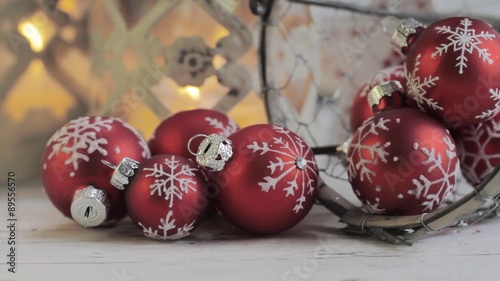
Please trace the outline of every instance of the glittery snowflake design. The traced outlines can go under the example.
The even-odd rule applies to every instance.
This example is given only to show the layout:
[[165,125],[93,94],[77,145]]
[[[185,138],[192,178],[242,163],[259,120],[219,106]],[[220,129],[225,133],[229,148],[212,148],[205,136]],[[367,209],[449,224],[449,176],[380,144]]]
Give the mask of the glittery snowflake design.
[[[175,224],[175,219],[172,219],[173,211],[169,210],[165,218],[160,219],[160,224],[158,225],[158,229],[162,230],[163,234],[162,235],[158,234],[158,230],[154,230],[150,227],[145,227],[140,221],[139,224],[143,230],[144,235],[147,237],[160,240],[175,240],[183,238],[190,235],[190,232],[194,229],[194,225],[195,221],[192,222],[181,227],[177,227]],[[172,235],[168,235],[167,232],[171,230],[176,230],[176,233]]]
[[209,125],[217,129],[221,130],[221,134],[220,132],[219,134],[221,137],[226,138],[237,130],[238,128],[237,124],[232,120],[229,120],[228,126],[224,126],[223,122],[215,118],[206,117],[204,121],[207,121]]
[[[427,157],[427,159],[421,163],[429,168],[426,170],[430,173],[437,169],[443,177],[434,180],[430,180],[424,175],[420,175],[418,179],[413,179],[412,182],[416,188],[408,191],[408,194],[413,195],[418,199],[423,197],[427,200],[421,204],[425,207],[422,211],[430,211],[440,204],[445,195],[452,191],[454,186],[453,182],[457,180],[459,165],[459,161],[455,161],[455,165],[452,165],[453,159],[457,158],[456,149],[455,145],[449,136],[442,139],[447,146],[446,155],[448,159],[446,168],[443,164],[443,155],[436,152],[434,148],[420,147],[418,143],[413,144],[415,149],[420,149]],[[437,185],[439,188],[438,192],[429,194],[429,190],[436,187]]]
[[159,196],[164,196],[165,200],[169,201],[169,207],[172,207],[175,199],[182,199],[184,194],[190,193],[188,191],[196,192],[195,186],[196,182],[190,177],[195,176],[195,172],[199,170],[186,164],[182,165],[173,155],[169,158],[165,159],[164,163],[169,170],[164,171],[164,166],[161,164],[155,163],[153,168],[144,168],[145,171],[151,171],[151,173],[146,175],[146,177],[156,177],[155,182],[150,187],[151,190],[150,195],[156,194]]
[[[386,156],[390,155],[385,149],[391,145],[391,142],[386,142],[384,143],[378,142],[372,145],[363,144],[366,137],[373,135],[379,135],[380,131],[390,131],[385,124],[392,120],[381,118],[375,123],[373,117],[364,122],[362,126],[358,129],[359,135],[355,142],[351,142],[347,157],[348,167],[349,181],[352,181],[359,173],[359,177],[362,182],[366,179],[371,183],[373,183],[372,177],[376,176],[376,172],[372,170],[369,166],[378,164],[379,160],[387,164]],[[354,159],[355,156],[358,159]]]
[[[252,150],[253,154],[260,152],[259,156],[268,153],[274,153],[278,155],[275,161],[269,161],[267,168],[271,170],[271,175],[263,177],[263,181],[258,183],[262,191],[267,192],[274,190],[279,182],[289,174],[294,174],[293,180],[287,182],[287,186],[283,189],[285,192],[285,197],[294,196],[296,191],[301,192],[300,196],[296,201],[293,211],[297,213],[303,208],[303,204],[306,200],[305,194],[313,194],[318,180],[316,176],[312,179],[307,171],[311,171],[316,175],[316,162],[311,160],[307,160],[311,152],[306,146],[302,139],[296,136],[292,136],[289,131],[278,126],[272,126],[277,133],[284,135],[279,137],[274,137],[272,143],[255,141],[251,144],[247,145],[247,148]],[[298,182],[299,175],[302,175],[302,181]]]
[[492,97],[493,102],[495,102],[495,108],[484,112],[477,116],[476,117],[476,118],[481,119],[488,119],[492,118],[498,114],[500,114],[500,89],[496,88],[497,89],[490,89],[491,99]]
[[435,28],[439,34],[449,35],[447,38],[449,42],[445,44],[441,44],[431,56],[433,58],[440,56],[447,52],[448,48],[452,47],[454,52],[460,52],[460,55],[456,59],[457,63],[455,66],[459,67],[459,73],[463,75],[463,69],[467,67],[467,53],[471,54],[475,51],[477,51],[479,58],[491,65],[494,61],[490,58],[491,54],[489,53],[487,48],[480,48],[479,45],[483,43],[482,39],[487,40],[493,40],[496,36],[482,30],[478,35],[475,29],[471,28],[472,22],[470,19],[466,18],[460,21],[461,27],[456,27],[453,31],[450,26],[440,26]]
[[430,88],[436,85],[436,81],[438,81],[439,77],[428,76],[421,81],[421,78],[415,73],[419,70],[421,54],[416,57],[414,68],[412,73],[409,73],[405,62],[404,69],[407,82],[408,93],[417,104],[420,109],[424,112],[424,104],[433,109],[438,110],[436,109],[443,110],[434,99],[426,97],[427,91]]
[[48,141],[47,146],[52,146],[52,150],[48,156],[49,160],[55,155],[62,153],[68,154],[69,158],[64,163],[64,165],[68,165],[72,167],[73,171],[69,174],[72,178],[78,169],[80,161],[89,161],[89,155],[97,151],[104,156],[108,155],[108,151],[103,146],[108,144],[107,138],[99,138],[96,134],[102,130],[111,130],[113,121],[112,119],[103,119],[100,117],[96,117],[92,118],[87,116],[73,120],[56,132]]
[[147,144],[144,140],[143,138],[137,130],[128,123],[118,118],[113,118],[114,120],[119,122],[125,127],[131,131],[136,135],[138,139],[138,143],[143,150],[141,154],[142,157],[146,159],[150,158],[151,156],[151,154],[149,148]]
[[[469,127],[463,129],[461,137],[457,143],[459,152],[460,160],[463,164],[461,167],[464,176],[474,184],[479,184],[487,175],[493,171],[495,167],[492,163],[497,163],[500,159],[500,154],[495,154],[487,153],[487,146],[491,144],[492,141],[500,140],[500,123],[494,120]],[[477,172],[478,165],[481,165],[481,173]]]

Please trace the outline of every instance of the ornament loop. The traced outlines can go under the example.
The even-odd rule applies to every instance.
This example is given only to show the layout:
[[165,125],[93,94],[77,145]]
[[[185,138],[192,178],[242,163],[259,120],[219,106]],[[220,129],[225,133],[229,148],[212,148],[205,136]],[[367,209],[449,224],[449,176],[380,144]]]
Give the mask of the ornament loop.
[[[231,141],[220,136],[216,134],[212,134],[206,137],[201,143],[196,154],[196,161],[200,166],[204,167],[213,172],[217,172],[222,170],[225,166],[225,162],[231,158],[233,154]],[[201,135],[196,135],[192,137],[188,143],[188,147],[192,140]]]
[[108,161],[103,159],[100,161],[108,167],[112,169],[117,169],[115,168],[117,167]]
[[382,71],[380,71],[373,75],[371,81],[370,80],[370,85],[376,85],[382,82],[389,81],[391,77],[391,75]]
[[195,135],[189,139],[188,144],[187,143],[188,150],[192,155],[197,156],[198,154],[198,152],[194,152],[191,148],[191,144],[193,140],[200,137],[207,138],[208,136],[209,135],[202,134],[198,134],[196,135]]
[[401,19],[394,16],[388,16],[384,18],[381,23],[382,29],[387,35],[392,36],[397,30],[397,29],[401,22]]
[[121,190],[124,190],[124,186],[130,183],[129,178],[135,175],[135,171],[139,166],[139,162],[130,158],[126,157],[121,160],[117,167],[109,162],[105,160],[101,160],[102,163],[111,168],[115,170],[111,178],[110,183],[115,187]]

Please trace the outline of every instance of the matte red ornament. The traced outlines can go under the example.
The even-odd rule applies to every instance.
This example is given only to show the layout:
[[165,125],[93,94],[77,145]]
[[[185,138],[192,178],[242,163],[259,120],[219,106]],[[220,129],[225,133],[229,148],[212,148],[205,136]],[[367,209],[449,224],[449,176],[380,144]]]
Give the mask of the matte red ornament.
[[500,115],[497,115],[494,119],[480,124],[474,125],[457,130],[455,139],[457,144],[458,151],[460,159],[462,173],[466,179],[471,185],[476,186],[482,182],[494,169],[496,166],[500,165]]
[[445,197],[453,188],[456,182],[459,165],[454,142],[448,131],[436,120],[415,109],[402,108],[379,111],[374,117],[369,119],[356,131],[348,148],[347,158],[349,181],[352,185],[354,192],[370,212],[391,215],[416,215],[431,211],[440,205]]
[[493,29],[491,25],[483,21],[466,17],[454,17],[439,21],[419,31],[410,45],[405,64],[406,88],[408,95],[418,106],[422,110],[432,115],[443,122],[449,128],[454,128],[476,124],[491,119],[500,112],[500,34]]
[[[42,179],[45,190],[50,200],[65,216],[69,217],[86,226],[96,226],[106,221],[118,220],[126,216],[126,210],[123,192],[114,187],[110,182],[114,171],[102,163],[103,160],[116,165],[127,156],[137,161],[142,161],[150,157],[150,153],[146,143],[136,130],[126,123],[116,118],[96,116],[90,117],[86,116],[70,121],[55,133],[49,140],[42,159]],[[84,204],[77,206],[73,205],[75,193],[81,193],[85,191],[84,197],[97,195],[97,200],[103,199],[103,203],[108,210],[79,210],[74,208],[85,208]],[[77,216],[79,212],[87,212],[86,217]],[[94,188],[84,189],[90,185]],[[72,203],[74,209],[72,214]]]
[[248,126],[231,135],[228,139],[232,142],[233,154],[222,171],[210,174],[220,190],[216,200],[218,208],[223,216],[236,226],[253,233],[268,234],[280,232],[288,229],[300,222],[307,214],[313,206],[317,195],[318,180],[318,168],[312,151],[300,137],[287,129],[267,124]]
[[354,101],[350,111],[350,122],[351,130],[354,131],[363,124],[364,120],[365,121],[374,115],[373,111],[369,104],[367,97],[368,93],[376,86],[389,81],[397,81],[404,85],[406,84],[404,69],[402,65],[397,65],[384,69],[380,71],[363,84],[354,97]]
[[125,190],[125,200],[131,220],[142,230],[145,236],[161,240],[173,240],[182,238],[187,236],[200,224],[208,210],[209,202],[206,189],[207,185],[204,176],[195,163],[181,156],[176,156],[168,154],[154,156],[141,164],[132,182]]
[[[197,109],[177,113],[166,119],[158,126],[148,144],[151,151],[152,155],[165,154],[170,154],[179,155],[195,161],[195,157],[189,151],[187,144],[192,137],[198,134],[208,135],[213,134],[218,134],[225,138],[238,129],[238,125],[234,121],[224,114],[213,110]],[[194,150],[200,145],[202,138],[197,138],[192,141],[191,145]]]

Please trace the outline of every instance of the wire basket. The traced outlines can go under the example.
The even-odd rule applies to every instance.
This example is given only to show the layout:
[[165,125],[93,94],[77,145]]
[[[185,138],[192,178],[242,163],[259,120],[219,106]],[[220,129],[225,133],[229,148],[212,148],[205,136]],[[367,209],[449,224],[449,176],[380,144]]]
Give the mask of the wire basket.
[[491,8],[492,1],[481,1],[490,5],[478,5],[477,1],[459,1],[452,3],[441,1],[395,1],[375,0],[346,2],[327,0],[267,0],[261,1],[250,1],[252,11],[261,18],[261,25],[259,42],[261,90],[264,95],[268,117],[271,123],[286,127],[300,135],[317,152],[334,148],[336,153],[326,155],[316,154],[321,176],[319,202],[336,215],[347,225],[345,229],[351,233],[368,235],[394,244],[411,245],[412,241],[447,228],[470,225],[484,218],[498,215],[500,193],[500,167],[496,168],[478,187],[472,188],[462,179],[438,210],[416,216],[383,216],[367,213],[353,194],[349,185],[345,165],[346,140],[351,136],[348,113],[355,93],[366,80],[382,69],[403,62],[403,57],[392,48],[387,30],[390,22],[402,18],[412,17],[424,23],[429,23],[451,15],[465,14],[486,20],[498,28],[500,21],[487,11],[479,11],[472,9],[483,6]]

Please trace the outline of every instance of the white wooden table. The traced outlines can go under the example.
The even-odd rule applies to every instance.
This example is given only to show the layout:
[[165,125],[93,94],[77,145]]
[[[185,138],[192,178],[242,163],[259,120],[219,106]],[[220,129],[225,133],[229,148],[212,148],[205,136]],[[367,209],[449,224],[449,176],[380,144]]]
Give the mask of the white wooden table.
[[220,218],[215,217],[206,222],[188,239],[172,242],[159,242],[148,239],[127,219],[112,227],[96,229],[84,229],[60,214],[51,204],[38,183],[18,187],[17,234],[17,274],[7,272],[6,256],[7,248],[6,193],[4,189],[0,190],[2,223],[0,230],[1,251],[0,280],[91,280],[95,281],[172,280],[362,280],[438,280],[442,281],[487,280],[500,280],[500,219],[491,219],[470,227],[449,231],[418,241],[411,247],[389,245],[363,237],[348,236],[338,229],[342,226],[335,217],[319,206],[299,225],[285,233],[267,237],[251,237],[239,231]]

